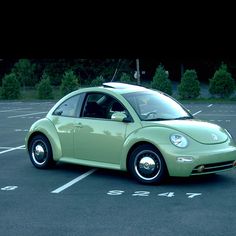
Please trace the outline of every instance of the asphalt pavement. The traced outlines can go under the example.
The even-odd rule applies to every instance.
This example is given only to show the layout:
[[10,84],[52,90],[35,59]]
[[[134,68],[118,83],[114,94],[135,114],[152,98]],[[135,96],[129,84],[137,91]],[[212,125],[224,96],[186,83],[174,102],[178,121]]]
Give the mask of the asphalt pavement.
[[[24,147],[24,138],[32,123],[44,116],[54,104],[53,102],[0,102],[0,235],[20,235],[24,236],[51,235],[99,235],[104,236],[109,235],[164,235],[169,236],[176,235],[187,236],[192,235],[211,236],[231,236],[236,234],[236,216],[235,212],[236,206],[236,170],[218,173],[218,174],[185,178],[170,178],[161,185],[142,185],[133,180],[129,174],[125,172],[58,163],[55,168],[46,170],[38,170],[31,163]],[[198,118],[216,123],[227,129],[236,138],[236,104],[220,104],[190,103],[184,105]]]

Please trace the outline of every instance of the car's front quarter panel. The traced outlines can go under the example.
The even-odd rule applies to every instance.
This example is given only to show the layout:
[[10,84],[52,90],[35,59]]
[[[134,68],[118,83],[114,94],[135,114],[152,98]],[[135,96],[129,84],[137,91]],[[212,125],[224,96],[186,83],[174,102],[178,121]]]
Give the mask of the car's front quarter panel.
[[122,169],[126,170],[127,166],[127,158],[132,147],[138,143],[149,143],[157,147],[160,152],[164,155],[165,151],[166,152],[165,148],[166,149],[174,148],[173,144],[171,148],[171,144],[169,140],[169,136],[174,132],[171,129],[163,127],[145,127],[141,128],[137,129],[136,129],[129,134],[124,144],[124,146],[122,154],[121,165],[121,169]]
[[[144,127],[144,128],[137,130],[130,135],[126,140],[124,147],[121,163],[121,169],[126,170],[126,157],[128,157],[129,151],[137,143],[149,143],[155,146],[161,153],[167,165],[167,168],[170,176],[190,176],[194,167],[203,164],[215,163],[227,161],[232,161],[236,160],[236,147],[233,141],[229,139],[224,143],[212,145],[208,145],[202,144],[194,140],[190,137],[185,135],[188,141],[188,146],[185,148],[180,148],[173,145],[170,140],[170,136],[174,133],[176,133],[176,131],[166,127]],[[190,158],[193,160],[190,162],[181,162],[177,161],[177,157]]]
[[25,139],[26,150],[27,148],[27,151],[29,147],[29,143],[32,137],[36,134],[42,134],[46,136],[50,143],[52,148],[53,154],[53,159],[56,161],[60,159],[62,155],[61,143],[56,130],[54,126],[50,120],[46,118],[44,118],[35,122],[31,127]]

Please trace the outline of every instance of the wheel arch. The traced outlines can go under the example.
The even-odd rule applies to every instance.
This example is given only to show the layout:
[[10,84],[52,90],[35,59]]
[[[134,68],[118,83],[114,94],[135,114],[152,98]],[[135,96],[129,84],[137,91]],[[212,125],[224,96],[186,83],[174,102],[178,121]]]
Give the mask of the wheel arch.
[[170,162],[168,160],[169,156],[167,151],[168,149],[173,147],[170,146],[169,137],[172,134],[173,130],[168,127],[160,126],[147,126],[149,127],[144,127],[138,130],[137,130],[128,136],[124,143],[123,148],[120,166],[120,169],[123,170],[127,171],[127,164],[129,160],[131,154],[134,149],[141,145],[147,144],[152,146],[153,147],[159,152],[163,159],[166,165],[167,170],[169,173],[169,169],[167,164]]
[[41,122],[34,126],[34,124],[31,128],[31,129],[26,138],[26,143],[27,152],[29,149],[29,145],[32,139],[37,135],[42,135],[47,138],[51,146],[53,155],[53,160],[57,161],[61,158],[62,154],[61,145],[60,140],[55,128],[52,123],[47,120],[42,120]]
[[126,168],[128,172],[129,170],[129,160],[132,153],[137,147],[144,145],[149,145],[151,146],[160,154],[164,161],[168,172],[168,168],[166,164],[166,161],[163,155],[157,146],[150,142],[146,141],[140,141],[135,143],[130,147],[130,148],[127,154],[126,163]]

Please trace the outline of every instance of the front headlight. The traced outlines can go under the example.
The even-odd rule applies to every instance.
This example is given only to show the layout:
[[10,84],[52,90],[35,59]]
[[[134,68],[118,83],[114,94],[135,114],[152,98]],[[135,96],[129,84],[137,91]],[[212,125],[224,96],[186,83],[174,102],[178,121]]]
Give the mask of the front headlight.
[[173,134],[170,136],[170,140],[172,144],[180,148],[184,148],[187,147],[188,143],[187,139],[182,135],[180,134]]

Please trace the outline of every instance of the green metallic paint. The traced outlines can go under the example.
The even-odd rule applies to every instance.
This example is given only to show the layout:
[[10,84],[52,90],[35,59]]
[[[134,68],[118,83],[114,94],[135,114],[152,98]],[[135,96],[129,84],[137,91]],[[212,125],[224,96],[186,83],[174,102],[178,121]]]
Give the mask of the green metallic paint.
[[[193,168],[201,164],[206,164],[227,161],[236,159],[236,148],[233,144],[232,140],[227,139],[227,141],[223,143],[219,144],[204,145],[189,137],[188,136],[189,146],[183,149],[176,147],[172,145],[169,139],[170,135],[177,132],[171,127],[160,127],[156,125],[156,126],[147,127],[140,129],[129,136],[126,141],[124,145],[123,153],[122,154],[121,169],[126,170],[126,158],[130,148],[138,142],[145,142],[153,144],[161,153],[163,157],[166,162],[168,171],[170,176],[190,176]],[[177,157],[193,157],[193,162],[187,163],[177,163]]]
[[77,118],[65,117],[57,116],[53,116],[51,120],[56,129],[57,134],[59,138],[61,144],[62,156],[69,157],[73,157],[74,155],[73,144],[74,146],[74,141],[75,125],[77,121]]
[[40,133],[46,136],[48,139],[51,145],[53,153],[53,158],[56,162],[57,161],[61,158],[62,154],[61,143],[58,135],[54,125],[53,124],[49,119],[45,118],[44,118],[35,122],[31,127],[25,139],[25,143],[26,149],[27,151],[29,147],[29,142],[35,133]]
[[[171,128],[186,135],[203,144],[215,144],[225,142],[228,138],[228,136],[222,128],[217,125],[202,121],[193,119],[189,119],[191,120],[177,120],[163,121],[158,124],[160,124]],[[214,140],[213,136],[211,135],[216,135],[218,140]]]
[[63,157],[59,160],[66,163],[67,163],[83,165],[88,166],[102,168],[111,169],[120,170],[120,165],[118,164],[114,164],[101,162],[86,160],[74,158]]
[[76,129],[75,134],[75,157],[79,159],[107,163],[116,164],[116,165],[120,163],[120,157],[124,141],[126,137],[126,133],[127,123],[112,121],[113,120],[97,119],[89,119],[86,118],[77,120],[82,124],[80,128]]
[[[227,161],[236,159],[236,147],[233,141],[221,127],[210,123],[197,120],[179,120],[157,121],[141,121],[135,111],[122,94],[137,91],[134,89],[145,90],[147,89],[139,87],[123,89],[116,89],[99,87],[82,89],[69,94],[56,103],[48,113],[46,118],[40,120],[33,124],[26,138],[26,146],[28,149],[28,142],[30,138],[35,132],[39,132],[45,135],[49,140],[51,144],[53,152],[53,159],[66,162],[104,168],[117,169],[127,171],[127,160],[129,151],[138,143],[149,143],[155,146],[161,153],[166,163],[168,171],[170,176],[190,176],[193,168],[199,165],[204,164]],[[133,120],[130,124],[113,120],[89,118],[72,118],[57,116],[53,115],[53,111],[64,101],[74,95],[87,92],[100,92],[108,94],[119,100],[128,110]],[[170,141],[170,136],[177,133],[183,135],[188,139],[188,146],[185,148],[179,148],[173,145]],[[186,163],[177,162],[177,157],[191,157],[193,161]],[[214,134],[219,138],[214,141]]]

